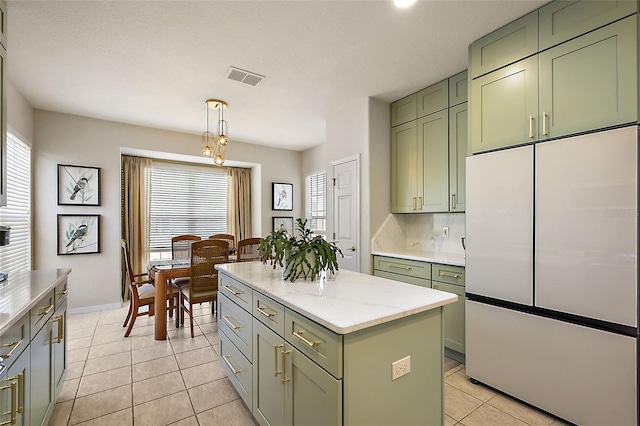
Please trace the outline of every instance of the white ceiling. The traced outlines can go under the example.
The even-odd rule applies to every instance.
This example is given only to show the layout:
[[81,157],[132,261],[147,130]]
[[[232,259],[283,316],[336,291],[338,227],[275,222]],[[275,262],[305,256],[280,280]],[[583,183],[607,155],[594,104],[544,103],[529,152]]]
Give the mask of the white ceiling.
[[[396,9],[391,0],[345,1],[8,1],[8,77],[33,107],[43,109],[196,134],[205,131],[205,99],[216,98],[229,102],[226,112],[231,140],[298,150],[303,150],[325,141],[325,116],[345,99],[373,97],[391,102],[467,68],[468,43],[544,4],[546,0],[485,1],[475,0],[420,1],[410,9]],[[254,88],[224,78],[231,65],[267,76]]]

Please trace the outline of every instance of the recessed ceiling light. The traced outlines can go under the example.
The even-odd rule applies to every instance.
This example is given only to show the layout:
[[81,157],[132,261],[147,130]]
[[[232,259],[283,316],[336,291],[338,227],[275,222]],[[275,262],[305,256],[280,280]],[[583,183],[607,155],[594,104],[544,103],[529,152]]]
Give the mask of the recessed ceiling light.
[[394,0],[394,4],[399,8],[406,8],[411,6],[417,1],[415,0]]

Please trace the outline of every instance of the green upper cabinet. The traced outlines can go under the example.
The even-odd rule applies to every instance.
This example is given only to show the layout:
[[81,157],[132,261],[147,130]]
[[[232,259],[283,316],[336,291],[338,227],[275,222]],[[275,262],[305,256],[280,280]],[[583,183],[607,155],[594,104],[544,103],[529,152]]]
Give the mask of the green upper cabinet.
[[420,91],[416,94],[417,110],[417,118],[419,118],[433,113],[448,108],[449,104],[449,83],[447,79],[426,88]]
[[517,61],[538,52],[538,11],[536,10],[473,42],[470,47],[470,56],[469,65],[471,78],[475,78]]
[[451,107],[468,101],[468,71],[466,70],[449,78],[449,106]]
[[620,19],[638,12],[638,2],[625,0],[593,1],[567,1],[563,0],[549,3],[539,9],[539,50],[541,51],[559,44]]
[[394,213],[402,213],[415,212],[417,205],[418,183],[422,178],[421,171],[418,164],[420,159],[418,147],[417,130],[417,121],[413,121],[396,127],[391,128],[391,211]]
[[394,102],[391,105],[391,127],[396,126],[417,119],[416,93]]
[[637,16],[631,16],[540,53],[539,58],[540,82],[539,93],[539,129],[540,139],[552,138],[637,121],[638,116],[637,63]]
[[422,171],[423,181],[418,183],[418,210],[422,212],[448,212],[449,184],[449,166],[448,162],[449,140],[448,109],[446,109],[419,119],[417,129],[418,145],[422,152]]
[[471,153],[475,153],[534,141],[537,139],[536,122],[538,107],[538,59],[536,55],[478,78],[471,82],[471,92],[469,101],[470,117],[470,147]]
[[467,103],[463,103],[449,109],[449,158],[450,212],[465,212],[465,206],[466,196],[465,187],[466,180],[465,165],[465,160],[467,155],[468,141],[468,112]]

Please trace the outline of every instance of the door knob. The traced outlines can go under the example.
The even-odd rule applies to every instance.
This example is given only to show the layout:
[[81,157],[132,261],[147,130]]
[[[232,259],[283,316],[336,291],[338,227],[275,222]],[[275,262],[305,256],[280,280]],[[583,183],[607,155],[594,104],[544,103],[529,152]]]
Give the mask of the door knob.
[[355,252],[356,250],[356,246],[355,245],[353,246],[348,250]]

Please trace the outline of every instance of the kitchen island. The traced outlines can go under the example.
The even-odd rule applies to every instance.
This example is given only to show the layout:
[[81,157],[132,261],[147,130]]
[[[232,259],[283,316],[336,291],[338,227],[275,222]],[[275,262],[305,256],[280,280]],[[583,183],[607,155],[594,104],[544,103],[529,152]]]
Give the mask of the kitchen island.
[[289,282],[283,280],[280,268],[275,270],[258,262],[217,265],[219,272],[218,316],[221,363],[230,380],[260,424],[407,425],[443,424],[443,332],[442,307],[457,300],[454,294],[348,271],[340,271],[331,279]]

